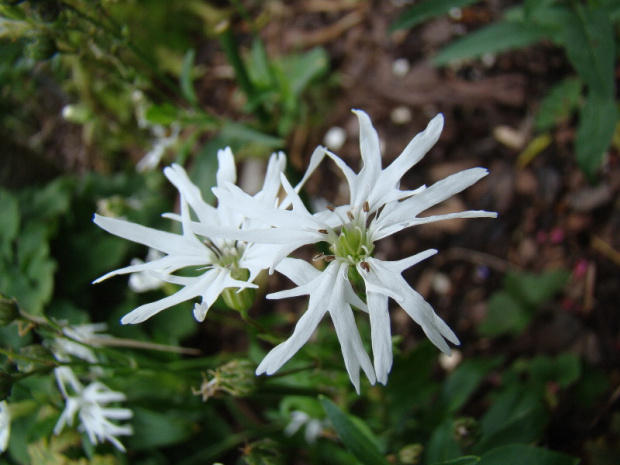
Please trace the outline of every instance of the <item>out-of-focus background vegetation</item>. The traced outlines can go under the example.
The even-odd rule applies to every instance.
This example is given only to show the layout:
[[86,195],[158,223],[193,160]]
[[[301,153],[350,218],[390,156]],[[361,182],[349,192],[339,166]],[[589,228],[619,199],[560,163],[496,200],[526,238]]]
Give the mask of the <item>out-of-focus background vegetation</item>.
[[[620,463],[620,173],[617,87],[620,6],[617,1],[405,0],[189,1],[143,0],[1,0],[0,5],[0,290],[4,297],[1,331],[3,390],[12,415],[10,444],[0,463],[263,464],[573,464],[610,465]],[[452,358],[444,359],[400,308],[391,310],[396,360],[387,387],[363,384],[361,397],[350,386],[330,322],[324,322],[316,337],[277,376],[254,378],[253,369],[273,344],[219,303],[201,325],[193,320],[190,303],[165,311],[141,325],[121,326],[118,320],[136,306],[175,291],[165,288],[136,294],[122,277],[91,286],[92,280],[147,254],[147,250],[107,234],[92,224],[93,213],[122,217],[152,227],[171,228],[159,215],[175,210],[175,193],[160,170],[174,161],[186,167],[206,199],[213,200],[217,150],[230,145],[237,156],[241,187],[255,191],[270,152],[284,149],[292,178],[302,172],[314,147],[324,143],[354,167],[359,165],[358,130],[352,107],[369,113],[385,146],[385,165],[440,111],[447,121],[439,143],[402,181],[408,189],[432,183],[462,169],[481,165],[491,171],[486,179],[431,212],[482,209],[499,212],[498,220],[451,221],[418,227],[381,242],[381,255],[396,259],[432,247],[441,253],[404,275],[454,329],[463,343]],[[106,321],[110,335],[133,341],[133,348],[104,347],[97,350],[109,386],[127,394],[135,435],[123,439],[126,455],[105,444],[94,447],[75,430],[51,434],[64,404],[50,371],[56,363],[45,347],[57,334],[37,318],[72,324]],[[276,275],[265,281],[250,315],[285,338],[305,308],[304,301],[267,301],[260,296],[289,285]],[[337,206],[347,198],[333,166],[326,162],[308,183],[304,193],[310,204],[327,199]],[[204,379],[220,379],[214,399],[194,395]],[[300,411],[315,435],[287,428]],[[152,350],[151,343],[197,349],[187,354]],[[15,305],[31,319],[5,317]],[[367,321],[358,320],[365,341],[369,342]]]

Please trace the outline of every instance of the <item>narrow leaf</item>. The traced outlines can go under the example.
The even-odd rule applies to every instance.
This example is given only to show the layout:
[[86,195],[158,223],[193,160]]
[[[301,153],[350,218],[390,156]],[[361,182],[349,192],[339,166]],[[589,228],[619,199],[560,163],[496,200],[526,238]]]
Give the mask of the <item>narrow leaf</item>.
[[478,0],[428,0],[421,3],[418,3],[407,9],[390,27],[390,31],[394,31],[400,29],[411,28],[428,20],[446,13],[453,8],[461,8],[476,2]]
[[587,9],[575,3],[573,13],[566,18],[565,30],[565,44],[568,58],[579,74],[587,84],[591,92],[605,98],[613,98],[614,92],[614,78],[615,46],[613,26],[607,15],[606,11],[602,9]]
[[577,465],[580,459],[563,454],[541,448],[531,447],[532,446],[514,444],[494,449],[483,455],[478,465],[521,465],[525,464],[532,465]]
[[183,95],[190,103],[194,105],[198,103],[198,100],[193,85],[192,71],[194,66],[195,56],[195,50],[189,49],[185,55],[181,71],[180,80],[181,90]]
[[433,464],[434,465],[475,465],[480,462],[480,458],[475,456],[463,456],[463,457]]
[[583,83],[579,78],[572,77],[565,79],[554,85],[543,99],[541,103],[536,116],[535,124],[537,131],[546,131],[553,128],[559,123],[568,120],[571,116],[573,112],[577,110],[582,91]]
[[604,154],[609,147],[615,131],[618,118],[618,113],[616,102],[611,98],[604,98],[592,93],[588,98],[584,106],[581,111],[579,124],[575,140],[575,150],[578,165],[591,180],[594,176],[596,171],[602,161]]
[[320,400],[327,415],[342,441],[352,454],[362,463],[368,465],[389,465],[387,461],[376,447],[345,413],[340,410],[332,401],[322,396]]
[[434,59],[436,65],[445,65],[452,61],[479,57],[487,53],[497,53],[516,48],[525,47],[550,35],[548,29],[533,23],[511,22],[506,21],[489,25],[474,32],[453,43],[438,53]]

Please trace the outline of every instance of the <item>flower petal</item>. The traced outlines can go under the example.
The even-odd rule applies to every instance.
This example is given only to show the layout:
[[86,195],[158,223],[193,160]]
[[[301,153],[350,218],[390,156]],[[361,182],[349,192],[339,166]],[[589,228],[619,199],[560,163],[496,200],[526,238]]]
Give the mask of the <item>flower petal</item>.
[[351,192],[351,205],[358,206],[368,199],[379,178],[381,171],[381,151],[379,137],[368,116],[363,110],[352,110],[358,117],[360,128],[360,151],[363,162],[363,166],[358,175],[357,184],[354,192]]
[[410,287],[400,274],[402,266],[407,263],[404,259],[399,262],[388,262],[369,257],[367,260],[370,271],[360,270],[362,276],[366,284],[368,292],[376,292],[388,296],[400,296],[400,300],[395,299],[414,321],[419,324],[432,342],[445,353],[450,355],[451,351],[444,338],[457,345],[460,343],[452,330],[435,313],[432,307],[415,291]]
[[388,309],[388,297],[384,295],[372,292],[367,293],[371,330],[371,338],[375,373],[379,382],[385,385],[393,362],[390,320]]
[[164,168],[164,173],[170,182],[178,189],[181,196],[186,199],[190,206],[195,211],[199,221],[209,223],[217,221],[216,209],[205,202],[199,189],[189,178],[185,170],[179,165],[173,164],[169,167]]
[[218,151],[217,155],[218,159],[218,170],[216,175],[217,185],[222,186],[226,183],[236,183],[237,177],[234,157],[230,147],[225,147],[227,148]]
[[[399,156],[386,168],[382,172],[376,183],[376,187],[368,200],[371,207],[379,203],[385,203],[396,199],[393,191],[391,196],[386,198],[395,188],[397,189],[403,175],[419,161],[420,161],[439,139],[443,126],[444,119],[442,114],[439,114],[430,121],[426,129],[415,136]],[[403,198],[403,196],[398,196],[398,192],[396,192],[396,197]]]
[[137,243],[142,244],[164,253],[169,254],[182,254],[186,255],[199,254],[203,246],[198,242],[191,241],[180,235],[158,230],[127,221],[114,218],[106,217],[95,214],[93,222],[100,227],[110,233],[120,237]]

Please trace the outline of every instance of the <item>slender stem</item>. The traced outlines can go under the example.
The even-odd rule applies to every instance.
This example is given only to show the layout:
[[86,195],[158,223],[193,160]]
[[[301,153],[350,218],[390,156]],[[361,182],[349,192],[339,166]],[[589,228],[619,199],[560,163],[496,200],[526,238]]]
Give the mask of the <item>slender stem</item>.
[[16,359],[34,363],[48,366],[49,367],[54,367],[60,365],[57,361],[49,359],[40,359],[20,354],[14,353],[5,349],[0,348],[0,354],[4,355],[12,359]]
[[181,347],[168,345],[135,340],[110,337],[92,337],[85,341],[86,345],[90,344],[95,345],[114,347],[124,347],[148,350],[162,351],[167,352],[189,355],[201,355],[202,352],[198,349]]

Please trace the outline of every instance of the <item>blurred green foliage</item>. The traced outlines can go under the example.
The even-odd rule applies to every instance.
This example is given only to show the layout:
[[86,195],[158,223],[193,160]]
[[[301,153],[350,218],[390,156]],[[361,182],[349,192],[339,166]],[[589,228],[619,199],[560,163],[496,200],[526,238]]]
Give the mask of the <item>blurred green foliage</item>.
[[[575,112],[580,115],[575,138],[575,154],[578,165],[589,178],[593,180],[607,150],[610,146],[618,129],[618,104],[615,91],[615,64],[617,59],[620,6],[616,0],[593,0],[585,2],[556,0],[525,0],[506,11],[504,20],[483,27],[465,35],[440,51],[433,60],[436,65],[441,66],[527,46],[543,40],[547,40],[564,49],[568,60],[576,72],[576,77],[571,77],[555,86],[543,101],[537,113],[537,130],[546,131]],[[452,8],[464,7],[474,2],[470,1],[450,2],[427,0],[409,7],[392,25],[392,29],[409,28],[429,19],[448,12]]]
[[495,337],[507,334],[518,335],[528,326],[542,305],[546,303],[568,283],[569,271],[562,269],[558,269],[537,274],[528,272],[508,272],[504,278],[504,289],[498,291],[491,295],[488,301],[488,308],[486,317],[478,327],[479,333],[485,336]]

